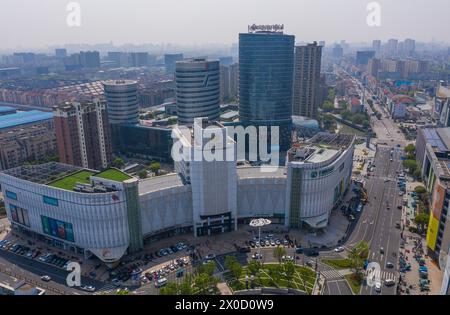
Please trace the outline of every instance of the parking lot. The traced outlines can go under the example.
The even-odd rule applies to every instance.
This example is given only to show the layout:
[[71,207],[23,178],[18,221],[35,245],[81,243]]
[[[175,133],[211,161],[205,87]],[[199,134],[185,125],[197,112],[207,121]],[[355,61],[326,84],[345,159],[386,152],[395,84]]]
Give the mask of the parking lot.
[[66,270],[67,265],[70,263],[70,260],[49,252],[45,252],[42,248],[32,248],[29,246],[24,245],[8,240],[0,240],[0,250],[8,251],[17,255],[23,256],[30,259],[36,259],[41,262]]

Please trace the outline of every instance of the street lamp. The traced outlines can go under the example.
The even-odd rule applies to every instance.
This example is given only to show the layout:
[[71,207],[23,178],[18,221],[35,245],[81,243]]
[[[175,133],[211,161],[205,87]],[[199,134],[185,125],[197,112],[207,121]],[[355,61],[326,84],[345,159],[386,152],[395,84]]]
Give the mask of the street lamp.
[[249,225],[252,227],[258,227],[258,240],[259,244],[258,251],[258,259],[261,259],[261,227],[266,225],[270,225],[271,224],[271,220],[263,218],[258,218],[260,219],[252,219]]

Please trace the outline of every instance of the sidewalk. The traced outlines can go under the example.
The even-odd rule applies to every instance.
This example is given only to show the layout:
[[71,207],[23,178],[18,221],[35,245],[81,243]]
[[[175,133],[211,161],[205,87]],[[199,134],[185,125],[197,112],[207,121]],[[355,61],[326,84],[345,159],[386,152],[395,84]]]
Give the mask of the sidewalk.
[[232,291],[231,290],[228,285],[224,282],[221,282],[217,284],[217,288],[218,288],[222,296],[223,295],[233,295]]

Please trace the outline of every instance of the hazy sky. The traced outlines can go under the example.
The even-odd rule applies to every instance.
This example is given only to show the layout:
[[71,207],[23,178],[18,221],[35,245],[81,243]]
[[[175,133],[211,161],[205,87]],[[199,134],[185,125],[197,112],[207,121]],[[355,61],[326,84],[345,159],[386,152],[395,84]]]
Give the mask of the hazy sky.
[[369,27],[366,22],[367,13],[366,6],[371,0],[123,0],[77,0],[81,8],[81,27],[68,27],[66,21],[68,13],[66,7],[70,0],[0,0],[0,50],[21,48],[44,47],[57,44],[76,43],[94,44],[112,41],[116,44],[131,43],[176,43],[180,44],[207,43],[228,43],[237,42],[239,32],[246,32],[248,24],[284,24],[286,33],[295,35],[297,41],[325,40],[329,42],[344,39],[348,41],[370,41],[376,38],[384,40],[391,38],[414,38],[420,41],[436,40],[450,42],[449,20],[450,0],[377,0],[381,7],[381,27]]

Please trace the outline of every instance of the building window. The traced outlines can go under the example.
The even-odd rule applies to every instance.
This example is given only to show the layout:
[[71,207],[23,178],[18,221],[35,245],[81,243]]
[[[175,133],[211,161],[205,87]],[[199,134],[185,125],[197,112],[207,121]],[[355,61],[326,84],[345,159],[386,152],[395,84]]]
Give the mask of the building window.
[[17,194],[13,192],[6,190],[5,193],[7,198],[14,200],[17,200]]
[[58,206],[58,199],[47,196],[43,196],[43,201],[46,205],[47,204],[54,206]]

